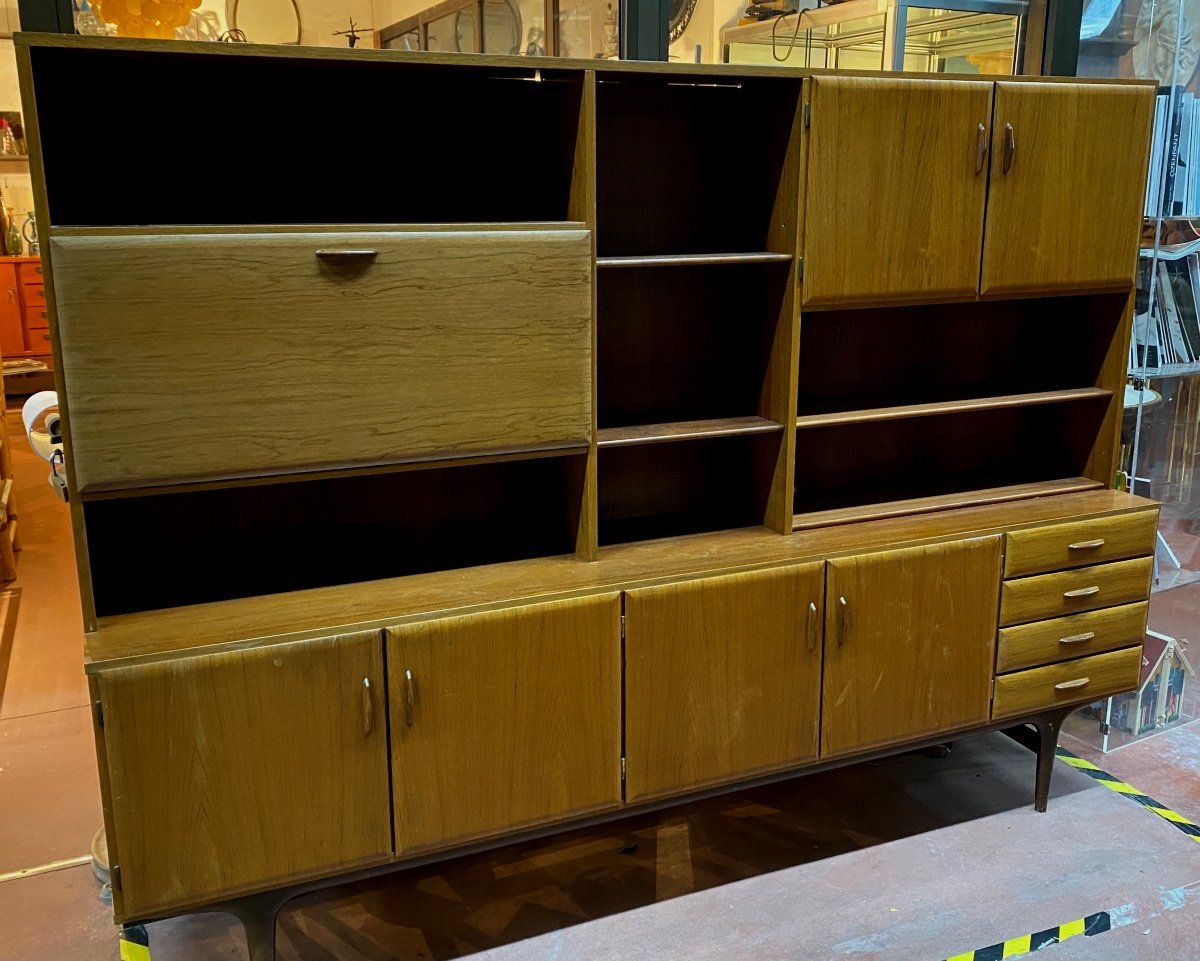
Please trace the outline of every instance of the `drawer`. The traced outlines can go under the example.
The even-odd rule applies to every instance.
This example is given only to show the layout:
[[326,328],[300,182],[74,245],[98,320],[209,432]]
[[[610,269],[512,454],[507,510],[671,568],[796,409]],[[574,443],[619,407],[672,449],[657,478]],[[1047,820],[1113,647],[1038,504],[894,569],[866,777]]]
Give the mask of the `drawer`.
[[49,328],[48,309],[44,306],[40,308],[36,307],[27,307],[24,312],[24,321],[26,328]]
[[1158,517],[1156,508],[1128,514],[1087,519],[1011,532],[1006,535],[1005,577],[1018,577],[1153,554]]
[[22,263],[18,265],[19,280],[24,284],[42,285],[44,281],[43,265],[40,263]]
[[1149,593],[1154,558],[1147,557],[1073,570],[1005,581],[1001,589],[1000,626],[1004,627],[1145,600]]
[[50,333],[48,328],[32,328],[27,330],[29,342],[29,350],[35,352],[44,351],[48,353],[51,351]]
[[1148,605],[1145,601],[1091,612],[1004,628],[999,631],[996,671],[1002,673],[1106,651],[1141,643],[1145,629]]
[[44,307],[46,303],[44,286],[39,283],[38,285],[27,285],[22,288],[23,303],[26,309],[39,309]]
[[1136,688],[1139,680],[1142,657],[1142,646],[1133,647],[996,677],[992,713],[993,719],[1033,713],[1047,709],[1092,701]]
[[[314,467],[404,462],[442,456],[584,445],[592,433],[592,235],[582,224],[357,230],[211,232],[83,234],[52,238],[58,338],[73,436],[72,462],[79,488],[139,485],[148,481],[283,473]],[[129,391],[130,369],[138,370],[138,390]],[[320,404],[310,403],[319,384]]]

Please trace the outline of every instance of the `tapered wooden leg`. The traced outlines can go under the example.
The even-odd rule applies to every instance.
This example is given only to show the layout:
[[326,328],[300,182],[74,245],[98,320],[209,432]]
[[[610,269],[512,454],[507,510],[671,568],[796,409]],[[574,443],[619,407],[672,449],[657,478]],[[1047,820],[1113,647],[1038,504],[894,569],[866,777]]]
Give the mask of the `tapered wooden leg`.
[[1034,722],[1038,735],[1037,758],[1034,807],[1036,812],[1046,812],[1048,804],[1048,795],[1050,787],[1057,744],[1062,724],[1072,711],[1066,710],[1044,716]]

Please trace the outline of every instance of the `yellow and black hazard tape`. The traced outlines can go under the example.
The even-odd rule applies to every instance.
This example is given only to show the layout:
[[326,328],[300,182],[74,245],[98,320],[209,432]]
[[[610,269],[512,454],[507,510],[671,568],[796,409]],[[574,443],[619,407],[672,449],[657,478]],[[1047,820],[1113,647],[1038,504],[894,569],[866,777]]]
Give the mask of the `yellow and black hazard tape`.
[[1076,755],[1062,747],[1058,747],[1056,752],[1058,759],[1091,777],[1102,785],[1151,811],[1194,840],[1200,843],[1200,826],[1177,812],[1160,803],[1133,786],[1102,770],[1092,763]]
[[1109,911],[1101,912],[1038,932],[1027,934],[985,947],[952,956],[946,961],[1001,961],[1026,955],[1077,936],[1091,936],[1109,931],[1113,927]]

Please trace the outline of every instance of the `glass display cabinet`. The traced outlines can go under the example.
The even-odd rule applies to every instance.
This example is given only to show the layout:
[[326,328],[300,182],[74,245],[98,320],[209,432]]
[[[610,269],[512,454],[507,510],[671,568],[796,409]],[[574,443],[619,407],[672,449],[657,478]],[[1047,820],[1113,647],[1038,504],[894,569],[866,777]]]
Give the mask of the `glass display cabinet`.
[[725,63],[776,65],[801,67],[1011,75],[1022,72],[1028,2],[1024,0],[849,0],[761,22],[721,30]]

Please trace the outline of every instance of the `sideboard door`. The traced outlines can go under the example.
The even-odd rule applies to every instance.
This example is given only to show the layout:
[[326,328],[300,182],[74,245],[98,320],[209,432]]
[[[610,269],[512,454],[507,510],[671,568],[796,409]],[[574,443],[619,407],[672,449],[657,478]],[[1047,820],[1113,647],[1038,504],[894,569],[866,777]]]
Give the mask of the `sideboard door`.
[[388,630],[388,662],[396,847],[400,854],[441,847],[618,807],[620,800],[620,594],[612,594],[411,623]]
[[793,766],[816,757],[819,715],[824,562],[771,570],[728,575],[629,591],[626,596],[626,800],[645,800]]
[[106,671],[98,679],[103,715],[98,741],[108,769],[110,846],[121,869],[121,884],[114,894],[117,917],[141,918],[172,909],[383,861],[391,856],[382,638],[378,630],[252,649],[176,659]]
[[988,720],[996,632],[1001,566],[1000,536],[989,537],[840,558],[828,564],[822,733],[822,757],[833,757],[961,728]]

